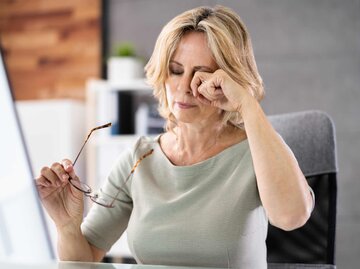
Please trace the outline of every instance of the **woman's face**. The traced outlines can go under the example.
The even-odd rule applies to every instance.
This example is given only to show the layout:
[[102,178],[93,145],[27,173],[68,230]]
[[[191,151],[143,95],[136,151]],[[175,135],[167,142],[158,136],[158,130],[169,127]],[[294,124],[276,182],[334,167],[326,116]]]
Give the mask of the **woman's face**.
[[190,32],[182,37],[169,65],[169,76],[166,81],[165,84],[167,100],[169,108],[172,113],[179,122],[192,123],[208,122],[210,120],[219,120],[220,114],[219,109],[214,107],[202,104],[193,96],[190,84],[196,71],[208,72],[212,73],[218,68],[208,47],[206,37],[204,33],[194,32]]

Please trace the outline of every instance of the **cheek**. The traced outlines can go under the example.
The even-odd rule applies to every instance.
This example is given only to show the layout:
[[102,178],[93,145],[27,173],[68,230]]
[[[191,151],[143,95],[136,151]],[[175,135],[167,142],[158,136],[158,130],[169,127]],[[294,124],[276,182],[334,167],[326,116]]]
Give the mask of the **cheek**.
[[167,83],[165,85],[166,93],[166,97],[167,103],[170,109],[171,107],[172,109],[172,106],[174,98],[172,90],[171,91],[172,87],[171,84]]
[[167,92],[174,92],[175,88],[176,90],[175,84],[176,84],[174,80],[170,78],[168,78],[165,83],[165,87]]

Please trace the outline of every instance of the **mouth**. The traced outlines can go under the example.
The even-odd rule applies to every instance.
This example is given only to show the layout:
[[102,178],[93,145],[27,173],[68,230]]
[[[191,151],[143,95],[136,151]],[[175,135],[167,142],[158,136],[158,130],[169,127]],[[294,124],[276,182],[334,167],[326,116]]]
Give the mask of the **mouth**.
[[191,103],[181,102],[175,102],[176,105],[181,109],[190,109],[196,107],[196,105]]

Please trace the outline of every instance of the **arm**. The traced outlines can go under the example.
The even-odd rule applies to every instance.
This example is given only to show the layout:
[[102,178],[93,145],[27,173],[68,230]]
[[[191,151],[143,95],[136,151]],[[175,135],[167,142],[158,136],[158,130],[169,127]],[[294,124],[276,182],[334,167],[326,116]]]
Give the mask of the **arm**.
[[69,175],[78,181],[78,179],[69,160],[64,160],[62,164],[58,163],[54,163],[50,168],[46,167],[42,168],[40,177],[36,180],[37,188],[42,202],[47,212],[53,220],[56,226],[58,233],[58,252],[60,260],[83,261],[99,261],[104,257],[105,252],[90,245],[82,234],[80,229],[83,213],[83,193],[72,187],[69,181]]
[[98,262],[102,260],[105,255],[105,251],[102,250],[90,244],[85,238],[81,232],[80,227],[58,229],[58,252],[60,260],[79,261],[85,261]]
[[306,180],[300,169],[294,156],[287,146],[275,131],[265,115],[258,102],[250,95],[247,96],[241,106],[241,112],[245,125],[245,129],[247,134],[258,184],[259,192],[263,205],[268,215],[270,222],[274,225],[285,230],[291,230],[300,227],[305,224],[310,216],[313,205],[313,200]]
[[305,178],[300,169],[294,156],[287,146],[275,131],[265,115],[258,101],[244,88],[229,77],[230,76],[220,69],[213,73],[199,72],[196,73],[191,84],[194,96],[205,104],[216,106],[226,111],[236,111],[240,112],[243,118],[251,152],[260,196],[262,202],[271,223],[280,228],[286,230],[291,230],[300,227],[307,221],[310,216],[313,205],[313,201]]

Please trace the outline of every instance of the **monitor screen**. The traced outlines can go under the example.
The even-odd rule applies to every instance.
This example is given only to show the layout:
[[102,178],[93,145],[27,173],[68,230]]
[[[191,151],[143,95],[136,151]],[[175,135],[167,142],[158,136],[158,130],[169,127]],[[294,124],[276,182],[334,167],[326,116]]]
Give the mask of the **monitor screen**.
[[2,52],[0,51],[0,260],[46,261],[54,259],[52,246],[37,192],[33,175],[16,110],[10,85],[8,79]]

